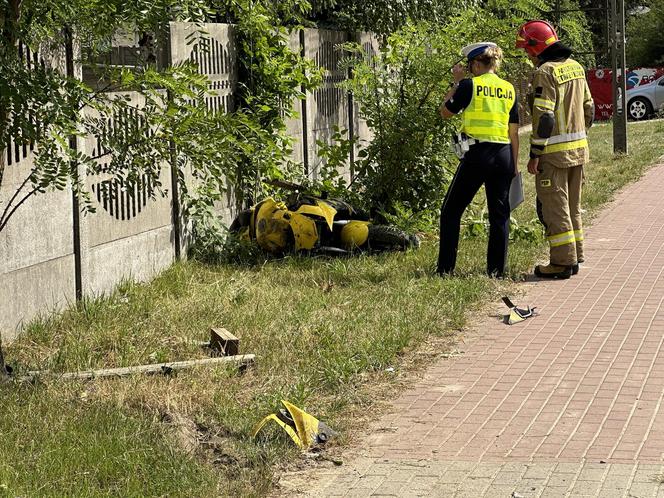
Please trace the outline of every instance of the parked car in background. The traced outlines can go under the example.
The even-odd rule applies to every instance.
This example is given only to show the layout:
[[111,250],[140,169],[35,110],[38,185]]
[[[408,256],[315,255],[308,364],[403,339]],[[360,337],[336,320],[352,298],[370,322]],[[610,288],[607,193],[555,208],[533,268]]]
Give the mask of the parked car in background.
[[664,107],[664,76],[661,77],[648,84],[634,87],[626,91],[627,103],[627,114],[630,119],[639,120],[646,119],[655,112]]

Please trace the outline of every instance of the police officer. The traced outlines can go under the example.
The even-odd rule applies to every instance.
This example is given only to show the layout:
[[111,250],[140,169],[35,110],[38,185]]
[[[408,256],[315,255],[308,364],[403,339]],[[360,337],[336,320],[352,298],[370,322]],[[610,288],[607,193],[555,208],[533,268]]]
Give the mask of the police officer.
[[518,110],[516,94],[512,84],[495,75],[502,61],[502,50],[490,41],[465,46],[461,53],[467,58],[467,68],[473,77],[464,79],[465,69],[460,63],[453,68],[454,86],[448,93],[440,112],[443,118],[449,118],[461,112],[462,122],[461,142],[457,146],[464,154],[446,195],[441,211],[438,274],[445,275],[453,272],[456,262],[461,216],[481,186],[485,185],[490,225],[487,258],[487,272],[490,276],[501,277],[505,270],[507,255],[510,216],[509,195],[510,183],[517,172],[518,142]]
[[580,203],[583,175],[583,165],[590,161],[586,131],[592,124],[594,116],[594,106],[582,65],[570,58],[572,50],[561,43],[553,27],[547,21],[529,21],[520,28],[517,38],[516,46],[525,50],[536,68],[532,82],[532,117],[533,125],[528,171],[536,176],[536,187],[539,217],[545,227],[550,249],[550,261],[548,265],[537,265],[534,274],[541,278],[554,278],[565,279],[578,272],[578,264],[583,262],[583,233]]

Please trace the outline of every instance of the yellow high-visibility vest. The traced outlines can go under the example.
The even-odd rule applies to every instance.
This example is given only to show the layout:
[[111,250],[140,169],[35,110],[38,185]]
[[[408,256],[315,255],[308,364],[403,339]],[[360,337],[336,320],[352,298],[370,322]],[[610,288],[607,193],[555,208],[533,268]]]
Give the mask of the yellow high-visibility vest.
[[512,84],[500,78],[493,73],[487,73],[472,78],[473,90],[471,101],[462,114],[462,131],[467,135],[477,140],[498,143],[510,143],[509,134],[509,113],[515,100],[515,90]]

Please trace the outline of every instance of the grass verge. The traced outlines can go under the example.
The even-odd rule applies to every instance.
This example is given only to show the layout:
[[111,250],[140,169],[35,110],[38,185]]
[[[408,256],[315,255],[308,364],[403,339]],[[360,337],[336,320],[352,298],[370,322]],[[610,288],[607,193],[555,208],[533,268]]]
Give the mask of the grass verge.
[[[475,238],[462,241],[458,266],[460,277],[442,280],[433,275],[438,241],[430,236],[418,252],[346,259],[312,259],[292,257],[249,268],[229,265],[207,266],[193,261],[175,265],[148,285],[125,284],[107,298],[87,301],[64,313],[34,322],[7,349],[8,361],[25,369],[47,369],[57,372],[204,357],[191,340],[204,340],[209,327],[223,325],[240,337],[243,351],[257,354],[258,363],[241,376],[230,370],[196,370],[173,377],[139,377],[91,382],[48,382],[29,387],[1,386],[3,409],[0,422],[4,454],[0,464],[0,496],[216,496],[258,496],[267,494],[277,480],[280,463],[297,461],[297,452],[282,433],[270,430],[256,442],[247,437],[255,422],[276,409],[282,397],[306,408],[343,434],[334,445],[348,445],[362,425],[363,414],[392,393],[403,373],[451,347],[472,312],[514,285],[511,281],[497,282],[484,278],[485,240]],[[661,152],[664,122],[629,125],[631,156],[614,158],[611,152],[611,126],[601,125],[591,129],[592,164],[587,169],[585,208],[591,216],[623,185],[638,178]],[[516,241],[510,247],[511,276],[517,280],[543,252],[542,238]],[[518,223],[528,223],[534,218],[532,181],[527,179],[526,203],[514,213]]]

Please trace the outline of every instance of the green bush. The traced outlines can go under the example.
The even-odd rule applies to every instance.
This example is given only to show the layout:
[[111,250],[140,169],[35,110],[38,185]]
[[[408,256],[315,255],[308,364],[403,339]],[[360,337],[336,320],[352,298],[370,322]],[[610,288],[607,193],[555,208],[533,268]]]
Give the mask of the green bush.
[[[355,55],[346,62],[353,68],[353,78],[343,85],[353,93],[360,107],[361,116],[366,120],[374,135],[370,142],[362,144],[355,167],[355,178],[351,186],[374,211],[396,214],[398,206],[417,213],[437,209],[458,162],[450,148],[450,137],[459,125],[458,118],[443,121],[438,112],[451,82],[451,68],[460,58],[460,49],[468,43],[478,40],[493,40],[503,48],[508,56],[517,55],[512,48],[515,30],[521,19],[497,19],[487,10],[477,9],[460,13],[450,18],[443,25],[426,22],[410,23],[388,37],[385,44],[378,53],[372,54],[357,45],[347,45],[347,49]],[[522,74],[525,66],[521,57],[508,57],[500,74],[508,77]]]
[[664,62],[664,41],[661,34],[664,29],[664,0],[651,0],[645,3],[649,10],[646,12],[633,15],[628,19],[627,29],[628,43],[626,48],[628,65],[632,67],[643,66],[661,66]]

